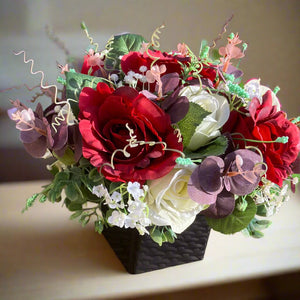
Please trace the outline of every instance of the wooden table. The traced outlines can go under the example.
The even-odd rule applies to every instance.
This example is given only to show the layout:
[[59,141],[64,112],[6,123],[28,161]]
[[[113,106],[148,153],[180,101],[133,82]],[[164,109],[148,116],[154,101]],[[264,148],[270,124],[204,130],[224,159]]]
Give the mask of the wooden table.
[[239,233],[232,236],[226,236],[215,232],[211,232],[204,260],[197,262],[137,275],[131,275],[127,273],[110,248],[103,236],[99,236],[90,225],[84,228],[76,221],[69,221],[70,213],[59,204],[45,203],[37,203],[28,211],[21,215],[26,198],[38,191],[45,182],[37,181],[29,182],[0,184],[0,299],[44,299],[119,299],[123,297],[143,295],[167,291],[205,286],[295,271],[300,270],[300,197],[296,195],[282,207],[280,213],[272,217],[273,225],[265,231],[265,238],[258,240],[245,237]]

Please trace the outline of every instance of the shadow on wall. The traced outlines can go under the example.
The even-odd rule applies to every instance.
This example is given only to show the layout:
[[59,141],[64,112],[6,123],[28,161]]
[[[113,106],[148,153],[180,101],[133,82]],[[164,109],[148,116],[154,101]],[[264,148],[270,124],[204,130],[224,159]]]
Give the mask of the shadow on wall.
[[51,173],[47,170],[46,166],[51,163],[51,159],[37,159],[32,157],[22,148],[0,148],[0,182],[17,181],[40,180],[53,178],[52,177]]

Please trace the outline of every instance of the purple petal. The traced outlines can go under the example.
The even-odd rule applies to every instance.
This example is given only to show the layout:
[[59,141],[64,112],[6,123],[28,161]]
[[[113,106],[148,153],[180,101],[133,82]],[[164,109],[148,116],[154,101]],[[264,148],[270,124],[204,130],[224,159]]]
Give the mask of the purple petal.
[[203,190],[208,193],[213,194],[219,193],[223,188],[222,178],[222,174],[224,169],[224,161],[220,158],[215,156],[211,156],[209,157],[208,157],[197,167],[198,171],[197,175],[193,176],[194,172],[191,177],[193,177],[193,183],[199,182],[195,185],[197,186],[200,185]]
[[52,136],[51,127],[46,118],[43,118],[43,121],[46,128],[47,140],[48,148],[51,149],[53,148],[54,141]]
[[156,100],[157,98],[158,97],[154,94],[146,90],[142,90],[140,93],[142,94],[147,98],[151,100]]
[[16,113],[18,109],[15,107],[8,109],[7,112],[8,116],[12,121],[13,119],[12,115]]
[[191,179],[190,178],[188,185],[188,193],[191,199],[196,202],[203,205],[207,204],[211,204],[215,202],[217,198],[217,194],[210,194],[206,193],[200,188],[195,187],[193,184]]
[[162,87],[162,91],[163,95],[171,91],[173,91],[178,87],[179,83],[179,74],[175,72],[174,73],[170,73],[165,75],[161,77]]
[[[262,162],[260,156],[256,153],[250,150],[244,149],[240,149],[228,154],[224,160],[226,166],[230,165],[229,172],[239,172],[241,171],[245,173],[232,176],[226,176],[229,182],[230,186],[230,190],[233,194],[240,195],[245,195],[251,193],[255,189],[259,182],[260,182],[261,178],[259,173],[255,172],[255,165]],[[236,165],[236,157],[239,156],[242,158],[243,162],[241,166]]]
[[38,103],[36,108],[35,111],[36,114],[39,119],[42,119],[43,117],[43,109],[41,104],[39,103]]
[[22,142],[23,143],[32,143],[36,141],[41,135],[41,134],[36,131],[37,130],[32,129],[31,130],[23,131],[20,132],[20,139]]
[[39,158],[43,157],[47,150],[46,136],[42,136],[34,142],[32,143],[24,143],[24,147],[27,152],[32,156],[38,158]]
[[234,195],[224,189],[223,190],[218,196],[216,202],[212,204],[205,210],[200,213],[204,215],[211,218],[222,218],[227,216],[230,215],[233,211],[235,207],[235,202]]
[[170,106],[169,107],[166,111],[166,113],[170,115],[171,121],[172,124],[176,123],[183,119],[187,113],[189,109],[189,102],[187,97],[183,96],[178,98],[177,98],[175,102],[172,105],[166,104]]
[[183,119],[187,113],[189,108],[189,100],[184,96],[178,97],[181,88],[177,88],[175,91],[162,102],[161,107],[168,114],[169,114],[171,119],[171,123],[176,123]]
[[[25,130],[20,132],[20,138],[23,143],[32,143],[36,141],[42,134],[35,129],[30,129],[32,130]],[[35,119],[34,124],[36,128],[42,130],[40,131],[44,131],[45,129],[45,127],[43,123],[40,119]]]
[[[54,142],[53,146],[53,150],[56,151],[59,149],[61,149],[67,144],[68,136],[68,127],[66,123],[64,122],[57,126],[56,128],[57,132],[55,133],[54,134],[53,138]],[[53,134],[53,130],[52,133]]]

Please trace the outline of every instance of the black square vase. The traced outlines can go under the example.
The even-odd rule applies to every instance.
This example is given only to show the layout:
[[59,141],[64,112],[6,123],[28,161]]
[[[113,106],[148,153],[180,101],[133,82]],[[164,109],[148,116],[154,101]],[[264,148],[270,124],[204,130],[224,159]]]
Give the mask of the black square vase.
[[110,245],[128,272],[132,274],[136,274],[165,268],[186,263],[197,261],[203,259],[210,232],[210,228],[207,223],[204,216],[198,215],[192,225],[186,229],[183,233],[178,235],[174,243],[163,243],[162,247],[156,243],[146,234],[141,236],[136,229],[113,227],[104,230],[103,234]]

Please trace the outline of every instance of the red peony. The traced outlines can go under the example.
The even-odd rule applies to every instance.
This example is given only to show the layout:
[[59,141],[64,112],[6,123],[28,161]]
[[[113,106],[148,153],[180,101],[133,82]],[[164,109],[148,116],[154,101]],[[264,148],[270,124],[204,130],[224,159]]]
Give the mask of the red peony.
[[154,103],[131,87],[122,87],[114,90],[104,83],[98,83],[96,90],[86,87],[82,90],[79,98],[80,120],[79,126],[83,141],[83,156],[88,159],[93,166],[97,167],[108,180],[125,182],[134,181],[143,182],[146,180],[155,179],[163,176],[172,170],[175,165],[175,159],[179,156],[178,152],[172,151],[172,149],[182,151],[183,147],[173,129],[168,115]]
[[250,116],[246,116],[236,111],[232,111],[228,121],[223,128],[223,132],[240,133],[247,139],[251,139],[259,141],[274,141],[279,137],[288,136],[288,142],[284,144],[276,142],[270,143],[255,143],[236,140],[234,138],[241,138],[241,136],[233,136],[235,142],[239,147],[244,148],[246,144],[258,147],[261,151],[265,161],[268,166],[267,174],[266,178],[282,187],[283,180],[292,173],[291,165],[297,158],[300,148],[300,132],[297,126],[286,119],[285,113],[281,111],[277,111],[275,106],[272,105],[272,96],[270,91],[269,91],[263,95],[262,105],[255,97],[251,102],[249,108]]

